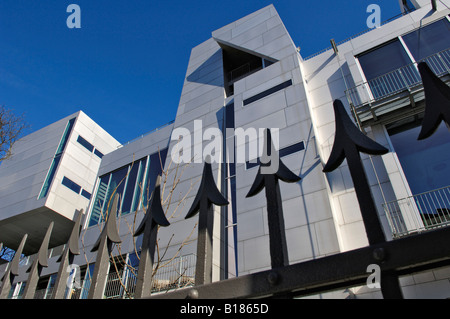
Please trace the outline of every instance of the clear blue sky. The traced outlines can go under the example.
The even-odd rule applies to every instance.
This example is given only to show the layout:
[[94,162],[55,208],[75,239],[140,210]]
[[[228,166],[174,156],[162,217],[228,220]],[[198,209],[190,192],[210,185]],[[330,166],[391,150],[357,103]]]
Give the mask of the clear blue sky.
[[[120,142],[124,143],[175,118],[191,48],[211,37],[211,32],[269,4],[273,3],[292,38],[304,57],[328,47],[331,38],[339,41],[366,29],[367,6],[373,3],[381,6],[381,19],[385,20],[401,12],[397,0],[329,0],[315,1],[299,0],[293,1],[229,0],[225,1],[209,0],[107,0],[0,0],[0,104],[24,114],[30,128],[27,132],[35,131],[81,109]],[[81,7],[81,29],[70,29],[66,26],[67,6],[73,3]]]

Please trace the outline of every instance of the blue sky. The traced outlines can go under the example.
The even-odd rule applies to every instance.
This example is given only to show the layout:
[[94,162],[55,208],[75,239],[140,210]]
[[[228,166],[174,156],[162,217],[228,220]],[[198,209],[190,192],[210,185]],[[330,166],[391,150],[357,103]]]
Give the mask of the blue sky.
[[[296,45],[301,47],[301,55],[305,57],[329,46],[331,37],[339,41],[366,29],[367,9],[368,4],[378,4],[381,8],[381,21],[400,13],[397,0],[292,1],[230,0],[225,1],[183,0],[69,0],[0,0],[0,104],[13,109],[16,113],[25,115],[25,119],[30,126],[27,133],[37,130],[81,109],[120,142],[124,143],[174,119],[180,96],[191,49],[211,37],[211,32],[223,26],[272,3],[277,10]],[[81,29],[69,29],[66,24],[68,4],[79,4],[81,11]]]

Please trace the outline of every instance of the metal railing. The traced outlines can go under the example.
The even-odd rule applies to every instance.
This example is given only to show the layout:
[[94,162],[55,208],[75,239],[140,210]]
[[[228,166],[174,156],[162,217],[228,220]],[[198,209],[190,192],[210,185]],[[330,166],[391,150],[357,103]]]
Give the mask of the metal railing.
[[[379,28],[368,28],[355,34],[345,39],[335,43],[338,46],[361,36],[362,35],[378,29]],[[323,53],[333,49],[332,45],[328,47],[303,58],[303,62],[311,59]],[[398,19],[411,12],[412,11],[406,11],[402,13],[401,13],[390,18],[380,23],[380,26],[382,26],[393,21]]]
[[252,65],[250,62],[232,70],[228,73],[228,80],[230,84],[251,74],[262,69],[263,68],[262,64],[260,65]]
[[[152,287],[152,293],[158,293],[185,287],[189,287],[194,285],[196,257],[193,253],[189,255],[181,256],[173,259],[162,261],[153,268],[158,267],[156,273],[153,278]],[[130,268],[126,267],[119,271],[112,271],[109,273],[104,293],[105,299],[129,299],[134,298],[137,278],[137,268]]]
[[398,238],[407,235],[450,225],[450,186],[415,195],[405,198],[383,204],[392,232],[394,238]]
[[349,103],[355,107],[357,114],[361,107],[405,91],[410,91],[421,85],[421,78],[417,68],[417,64],[422,61],[426,62],[437,76],[442,76],[450,73],[450,49],[446,49],[414,63],[412,63],[370,80],[345,91]]

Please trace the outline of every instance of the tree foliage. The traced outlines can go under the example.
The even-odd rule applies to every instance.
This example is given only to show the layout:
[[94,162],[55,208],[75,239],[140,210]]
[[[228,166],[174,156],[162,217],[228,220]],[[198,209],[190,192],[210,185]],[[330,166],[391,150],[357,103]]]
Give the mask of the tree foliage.
[[12,147],[16,141],[20,138],[24,130],[27,126],[24,119],[24,115],[17,115],[11,110],[0,104],[0,161],[10,158],[12,155]]

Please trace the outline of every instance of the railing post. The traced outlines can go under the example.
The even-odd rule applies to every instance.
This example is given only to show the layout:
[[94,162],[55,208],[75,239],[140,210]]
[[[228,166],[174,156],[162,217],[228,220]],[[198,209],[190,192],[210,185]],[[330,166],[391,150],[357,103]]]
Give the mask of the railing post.
[[[387,149],[370,139],[359,130],[357,128],[350,119],[341,101],[335,100],[333,106],[334,106],[336,129],[334,144],[328,161],[323,170],[325,172],[331,172],[340,166],[344,159],[346,158],[355,190],[368,239],[370,246],[382,243],[386,241],[382,226],[375,205],[359,153],[362,152],[372,155],[381,155],[387,153]],[[381,271],[381,287],[384,298],[403,298],[397,275],[394,273],[386,273]],[[380,262],[384,260],[387,256],[379,257]]]
[[117,211],[119,199],[119,195],[117,193],[114,198],[113,204],[101,234],[91,250],[91,252],[98,251],[95,264],[93,276],[91,278],[91,283],[88,295],[88,299],[101,299],[103,298],[110,266],[110,255],[112,251],[112,243],[122,243],[117,228]]
[[52,299],[64,299],[66,289],[68,288],[68,282],[69,275],[68,268],[72,263],[75,255],[80,255],[79,246],[79,237],[81,229],[81,222],[83,215],[83,209],[78,211],[78,215],[72,230],[71,234],[64,250],[57,262],[60,262],[60,264],[52,296]]
[[17,250],[16,251],[14,256],[12,260],[8,265],[5,273],[3,276],[3,282],[0,291],[0,299],[7,299],[15,277],[19,275],[19,264],[22,253],[28,234],[25,234],[22,239]]
[[199,213],[197,247],[197,258],[195,276],[195,285],[200,285],[212,282],[212,248],[214,216],[213,204],[220,206],[228,205],[228,201],[223,196],[217,188],[212,172],[210,156],[208,156],[205,161],[201,182],[196,196],[191,207],[186,215],[185,219],[191,218]]
[[158,175],[156,182],[147,211],[142,221],[134,235],[135,236],[143,235],[142,245],[135,292],[135,298],[143,298],[151,295],[154,258],[155,250],[157,239],[158,227],[161,226],[166,227],[170,225],[169,221],[166,219],[164,211],[161,205],[160,184],[161,186],[161,176]]
[[[277,155],[278,167],[277,171],[271,174],[263,174],[262,167],[267,167],[271,165],[271,162],[264,163],[261,159],[261,163],[253,184],[246,197],[251,197],[257,195],[264,187],[266,196],[269,233],[270,254],[271,260],[271,267],[275,268],[289,265],[289,261],[286,241],[284,220],[281,195],[279,185],[279,180],[290,183],[298,182],[301,178],[287,168]],[[272,143],[270,130],[266,129],[266,135],[263,154],[268,155],[268,150],[276,151]]]
[[48,267],[48,250],[51,233],[53,228],[54,222],[52,221],[49,225],[37,255],[31,266],[28,271],[29,271],[29,275],[26,284],[23,296],[24,299],[34,299],[35,294],[37,285],[41,272],[44,267]]

